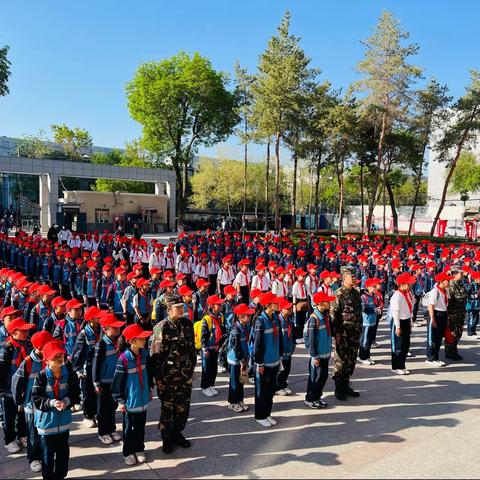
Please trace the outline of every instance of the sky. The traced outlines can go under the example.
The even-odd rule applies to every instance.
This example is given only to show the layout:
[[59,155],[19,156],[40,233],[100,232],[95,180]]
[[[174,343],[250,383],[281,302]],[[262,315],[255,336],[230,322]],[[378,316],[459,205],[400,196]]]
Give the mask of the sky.
[[[251,72],[255,71],[259,57],[287,9],[291,11],[291,32],[301,37],[301,45],[312,60],[312,65],[322,70],[321,79],[330,81],[335,88],[345,87],[359,78],[354,66],[362,57],[364,49],[360,41],[369,36],[382,10],[390,10],[400,19],[402,28],[411,34],[410,40],[420,45],[420,51],[413,62],[424,68],[425,79],[433,77],[449,87],[454,98],[462,95],[469,80],[469,69],[480,68],[478,41],[480,37],[480,2],[476,0],[296,0],[205,0],[201,1],[183,0],[172,1],[156,0],[83,0],[79,3],[54,0],[0,0],[0,46],[9,45],[12,75],[9,84],[11,94],[0,99],[0,135],[17,137],[44,129],[49,133],[51,124],[65,123],[70,126],[84,128],[91,133],[95,145],[122,148],[125,143],[141,136],[141,126],[130,118],[126,103],[125,86],[142,62],[167,58],[182,50],[189,53],[198,52],[210,59],[215,69],[231,73],[236,59]],[[238,142],[233,137],[224,148],[235,149]],[[200,153],[212,154],[212,149]]]

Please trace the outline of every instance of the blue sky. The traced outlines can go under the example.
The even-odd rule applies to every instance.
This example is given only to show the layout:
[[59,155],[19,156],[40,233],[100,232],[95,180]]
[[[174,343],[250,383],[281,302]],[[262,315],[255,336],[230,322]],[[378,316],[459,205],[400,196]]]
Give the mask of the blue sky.
[[141,136],[141,127],[130,118],[126,105],[125,86],[141,62],[160,59],[173,55],[181,49],[191,53],[197,51],[211,59],[214,68],[230,72],[236,60],[253,71],[262,52],[287,8],[292,12],[291,31],[302,38],[302,45],[315,66],[322,68],[322,78],[330,80],[335,87],[345,87],[357,78],[354,67],[364,52],[360,41],[369,35],[383,8],[390,10],[401,20],[403,28],[411,33],[411,40],[420,44],[420,52],[414,61],[424,68],[425,77],[435,76],[441,83],[447,83],[454,96],[460,96],[469,80],[469,68],[480,68],[478,41],[480,37],[480,3],[476,0],[383,0],[305,0],[301,1],[265,0],[168,1],[160,0],[84,0],[76,2],[25,0],[2,0],[0,11],[0,45],[9,44],[12,64],[11,94],[0,99],[0,135],[15,136],[34,133],[41,128],[48,130],[51,124],[62,123],[87,129],[92,134],[95,145],[123,147],[125,142]]

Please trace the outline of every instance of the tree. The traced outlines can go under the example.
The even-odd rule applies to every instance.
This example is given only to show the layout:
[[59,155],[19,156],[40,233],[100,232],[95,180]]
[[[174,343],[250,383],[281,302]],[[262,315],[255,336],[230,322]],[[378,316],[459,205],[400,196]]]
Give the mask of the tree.
[[419,47],[415,44],[401,45],[410,35],[401,30],[398,20],[389,12],[383,11],[373,33],[369,38],[362,42],[366,48],[365,57],[357,65],[357,71],[365,77],[356,83],[358,90],[367,94],[363,101],[364,113],[372,120],[378,133],[376,167],[378,174],[374,186],[374,192],[370,199],[367,222],[367,231],[370,230],[382,166],[386,135],[397,121],[404,119],[411,101],[410,85],[421,75],[421,70],[417,67],[408,63],[409,57],[417,53]]
[[213,69],[210,61],[196,53],[191,57],[183,51],[171,58],[156,62],[150,62],[140,65],[133,79],[127,86],[128,107],[132,117],[143,126],[143,144],[150,150],[165,159],[170,158],[176,175],[178,228],[183,228],[185,210],[188,204],[189,190],[188,169],[200,145],[211,146],[226,139],[232,132],[238,120],[235,95],[226,89],[227,79],[226,75]]
[[[255,75],[249,75],[246,69],[241,67],[238,60],[235,65],[235,92],[238,102],[237,112],[239,116],[241,124],[237,130],[237,134],[241,140],[244,146],[244,172],[243,195],[243,225],[246,224],[245,220],[247,200],[247,180],[248,158],[248,145],[251,139],[253,107],[253,101],[252,86],[255,81]],[[244,236],[245,230],[243,228],[242,235]]]
[[11,75],[10,67],[12,65],[7,56],[9,49],[8,45],[3,47],[4,48],[0,48],[0,98],[9,94],[8,80]]
[[65,124],[60,125],[51,125],[54,141],[61,147],[68,158],[73,161],[80,161],[83,155],[91,156],[93,145],[93,141],[88,131],[76,127],[72,129]]
[[24,157],[41,159],[50,157],[53,153],[53,149],[50,141],[46,135],[46,133],[42,128],[37,134],[29,135],[24,135],[17,144],[19,156]]
[[310,60],[299,45],[299,38],[289,33],[290,21],[290,14],[287,10],[277,30],[278,33],[270,38],[266,49],[260,56],[257,79],[253,87],[255,102],[254,111],[255,123],[263,138],[273,138],[276,164],[274,204],[275,228],[279,231],[280,223],[280,203],[279,199],[280,181],[280,145],[288,131],[292,129],[292,120],[299,95],[306,83],[310,81],[317,71],[309,68]]
[[463,152],[458,159],[457,165],[451,179],[450,192],[459,194],[467,200],[468,194],[480,190],[480,166],[474,154],[470,152]]
[[451,179],[455,171],[459,159],[464,149],[475,141],[480,129],[480,72],[471,69],[471,83],[467,86],[465,95],[458,100],[452,110],[453,116],[435,147],[439,154],[438,158],[439,162],[445,163],[448,171],[442,192],[440,203],[432,225],[430,235],[433,236],[435,231],[436,225],[439,219],[444,206]]
[[432,132],[440,127],[441,124],[447,120],[447,112],[446,108],[452,99],[448,94],[448,89],[446,85],[442,86],[434,79],[431,79],[424,89],[416,92],[416,101],[414,107],[414,115],[412,123],[412,128],[418,138],[417,146],[419,155],[417,155],[418,163],[412,167],[416,176],[415,189],[415,194],[409,226],[408,235],[410,236],[412,229],[418,203],[419,199],[425,156]]

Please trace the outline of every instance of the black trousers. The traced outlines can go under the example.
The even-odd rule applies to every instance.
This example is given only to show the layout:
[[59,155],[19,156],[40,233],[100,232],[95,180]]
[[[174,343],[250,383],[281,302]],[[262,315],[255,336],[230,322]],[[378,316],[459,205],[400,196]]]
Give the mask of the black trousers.
[[406,360],[410,347],[411,327],[411,323],[410,319],[400,320],[401,335],[398,337],[395,332],[396,328],[395,323],[391,321],[391,365],[393,370],[400,369],[402,370],[406,368]]
[[4,436],[5,444],[6,445],[20,438],[27,437],[27,430],[24,411],[20,412],[14,402],[12,397],[6,396],[3,399],[4,418],[3,421]]
[[88,419],[94,419],[95,415],[97,412],[97,397],[91,376],[87,374],[88,375],[80,380],[80,385],[81,391],[84,417]]
[[428,320],[427,333],[427,359],[430,361],[434,361],[439,360],[439,353],[442,341],[444,337],[444,333],[447,323],[447,312],[445,312],[434,310],[434,316],[436,324],[436,327],[433,327],[430,319]]
[[229,374],[229,379],[228,402],[231,404],[236,404],[244,401],[244,385],[239,381],[241,368],[241,365],[236,365],[228,364]]
[[208,293],[210,296],[215,294],[216,293],[217,285],[217,274],[213,275],[209,275],[208,278],[209,282]]
[[421,296],[417,295],[415,295],[415,299],[413,308],[412,317],[412,321],[415,322],[417,321],[417,317],[419,309],[420,309],[420,302]]
[[478,310],[471,310],[467,312],[467,335],[470,336],[476,335],[476,329],[479,322],[479,315],[480,311]]
[[218,352],[216,352],[209,350],[209,354],[207,357],[202,350],[201,356],[202,360],[202,365],[201,388],[206,389],[214,386],[218,371]]
[[329,358],[324,358],[320,359],[320,364],[318,367],[313,365],[313,360],[314,359],[310,358],[309,365],[309,375],[307,385],[306,400],[310,402],[316,401],[321,399],[323,393],[323,389],[325,385],[328,378],[328,370]]
[[303,337],[303,330],[307,314],[306,310],[302,311],[296,311],[294,315],[295,321],[295,326],[294,331],[295,335],[295,339],[302,339]]
[[43,479],[54,480],[64,479],[68,475],[69,453],[69,445],[68,441],[69,437],[69,432],[65,432],[53,435],[44,435],[40,436],[40,439],[42,451],[42,475]]
[[276,389],[277,391],[285,388],[289,385],[288,384],[287,380],[291,370],[292,357],[291,356],[287,358],[284,358],[281,360],[282,364],[282,368],[279,372],[277,378],[277,384]]
[[146,411],[142,412],[126,412],[123,416],[123,455],[126,457],[132,454],[137,453],[144,452],[145,448],[144,441],[145,435],[146,415]]
[[264,373],[260,375],[256,366],[255,379],[255,419],[261,420],[265,419],[269,416],[271,416],[273,405],[273,399],[276,389],[277,378],[279,367],[275,366],[276,367],[264,367]]
[[117,404],[113,399],[110,390],[111,385],[102,383],[101,385],[102,393],[97,395],[97,413],[98,435],[103,436],[103,435],[112,434],[116,430],[115,415]]
[[360,340],[359,357],[362,360],[366,360],[370,358],[371,347],[373,343],[376,333],[376,325],[367,326],[363,325],[362,328],[362,332]]
[[249,287],[247,286],[240,286],[240,289],[241,303],[245,303],[247,306],[249,303]]
[[40,439],[36,428],[34,425],[34,415],[32,414],[25,413],[25,417],[28,435],[27,436],[27,459],[29,463],[31,463],[36,460],[41,462],[42,456],[42,452],[41,448]]

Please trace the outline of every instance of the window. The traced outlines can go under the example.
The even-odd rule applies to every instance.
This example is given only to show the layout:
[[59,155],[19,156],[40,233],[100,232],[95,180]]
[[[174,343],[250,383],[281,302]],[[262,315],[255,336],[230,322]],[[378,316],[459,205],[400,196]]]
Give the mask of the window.
[[109,209],[95,209],[95,223],[108,223],[109,221]]
[[4,148],[8,148],[10,146],[8,141],[5,141],[5,140],[1,142],[1,146]]

